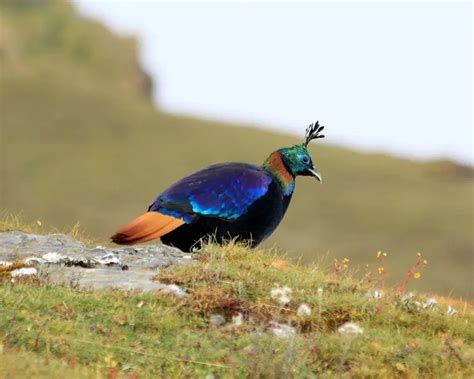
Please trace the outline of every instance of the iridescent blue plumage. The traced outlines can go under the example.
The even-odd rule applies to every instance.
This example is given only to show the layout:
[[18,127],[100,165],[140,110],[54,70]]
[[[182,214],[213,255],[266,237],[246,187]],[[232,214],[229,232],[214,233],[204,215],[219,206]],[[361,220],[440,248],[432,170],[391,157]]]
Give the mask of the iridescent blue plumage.
[[201,241],[212,236],[214,240],[221,243],[233,239],[247,242],[251,246],[256,246],[271,234],[282,220],[293,194],[296,176],[312,176],[321,181],[321,177],[314,167],[306,145],[312,140],[325,137],[319,134],[323,128],[317,122],[307,128],[304,144],[279,149],[270,154],[263,164],[259,166],[243,163],[226,163],[210,166],[178,181],[158,196],[149,207],[147,212],[122,228],[111,238],[115,242],[125,244],[144,242],[160,237],[163,243],[188,251]]
[[149,207],[149,211],[156,211],[183,219],[189,224],[198,216],[215,217],[226,220],[231,221],[236,219],[246,212],[249,206],[266,193],[272,180],[268,173],[259,167],[243,163],[225,163],[211,166],[182,179],[163,192]]

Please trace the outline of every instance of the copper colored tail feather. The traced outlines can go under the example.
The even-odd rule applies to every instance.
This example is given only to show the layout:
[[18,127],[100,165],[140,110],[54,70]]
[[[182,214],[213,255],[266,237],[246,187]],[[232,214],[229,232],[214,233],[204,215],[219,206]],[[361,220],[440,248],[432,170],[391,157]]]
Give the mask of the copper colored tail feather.
[[126,245],[145,242],[158,238],[168,233],[184,224],[183,220],[156,212],[147,212],[123,227],[111,237],[112,241],[118,244],[126,244]]

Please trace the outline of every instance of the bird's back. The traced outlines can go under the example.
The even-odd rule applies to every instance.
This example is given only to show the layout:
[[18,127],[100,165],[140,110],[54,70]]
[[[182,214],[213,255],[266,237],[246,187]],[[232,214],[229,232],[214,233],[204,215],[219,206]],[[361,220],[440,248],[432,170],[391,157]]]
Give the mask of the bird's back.
[[252,203],[266,193],[273,178],[262,167],[244,163],[232,162],[213,165],[189,175],[175,183],[158,196],[156,200],[149,207],[148,211],[156,211],[184,218],[188,223],[201,216],[220,218],[229,221],[236,219],[242,215]]
[[177,247],[185,251],[188,251],[202,240],[209,236],[214,240],[220,243],[234,239],[238,241],[243,241],[249,243],[251,247],[257,246],[274,231],[281,221],[287,209],[291,199],[291,195],[287,196],[284,195],[281,188],[276,182],[272,180],[266,193],[251,204],[240,216],[233,220],[229,220],[216,217],[199,217],[193,222],[182,226],[161,237],[163,243]]

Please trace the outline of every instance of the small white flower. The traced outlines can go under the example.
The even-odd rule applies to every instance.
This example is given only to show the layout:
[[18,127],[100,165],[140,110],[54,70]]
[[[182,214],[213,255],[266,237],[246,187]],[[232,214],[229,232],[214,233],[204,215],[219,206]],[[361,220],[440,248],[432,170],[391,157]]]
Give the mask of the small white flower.
[[350,322],[346,322],[338,328],[338,332],[342,334],[354,335],[363,333],[363,328],[356,324],[357,323]]
[[271,289],[271,297],[275,299],[282,296],[286,296],[291,295],[292,291],[292,289],[286,286],[282,287],[279,287],[277,284],[277,286]]
[[436,299],[434,298],[429,298],[427,302],[423,304],[423,308],[433,309],[437,307],[438,303]]
[[22,268],[16,269],[10,272],[12,278],[35,275],[37,274],[37,270],[36,268],[32,268],[24,267]]
[[317,292],[318,295],[321,296],[322,296],[324,291],[322,287],[318,287]]
[[241,326],[243,323],[243,317],[242,313],[238,313],[238,314],[232,317],[232,324],[235,326]]
[[373,298],[376,299],[380,299],[384,296],[384,292],[380,290],[375,290],[373,293]]
[[144,301],[140,301],[137,305],[137,308],[142,308],[144,304]]
[[212,314],[209,319],[209,324],[216,327],[225,324],[225,319],[222,315],[218,314]]
[[383,291],[381,290],[376,290],[372,292],[372,291],[367,292],[367,293],[365,297],[371,299],[380,299],[385,295]]
[[280,305],[280,306],[284,306],[288,304],[291,300],[291,297],[292,289],[286,286],[282,287],[277,286],[271,289],[271,298],[277,301]]
[[277,299],[279,300],[277,300],[280,305],[280,306],[284,306],[290,303],[291,299],[289,296],[282,296]]
[[303,303],[303,304],[300,305],[297,310],[297,316],[301,317],[305,316],[309,316],[311,313],[311,309],[308,305]]
[[451,306],[449,304],[448,306],[447,315],[451,315],[449,316],[456,314],[457,312],[457,310]]
[[272,326],[271,330],[274,335],[279,338],[288,338],[292,337],[296,334],[296,330],[292,326],[284,324],[281,324],[271,321]]

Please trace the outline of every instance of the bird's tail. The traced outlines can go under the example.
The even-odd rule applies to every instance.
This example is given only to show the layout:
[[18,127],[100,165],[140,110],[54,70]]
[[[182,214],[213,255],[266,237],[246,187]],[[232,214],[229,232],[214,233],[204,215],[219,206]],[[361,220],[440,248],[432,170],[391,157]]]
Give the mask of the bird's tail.
[[160,237],[168,233],[185,223],[183,220],[156,212],[147,212],[129,223],[116,232],[111,238],[112,241],[118,244],[130,245],[132,244],[146,242]]

